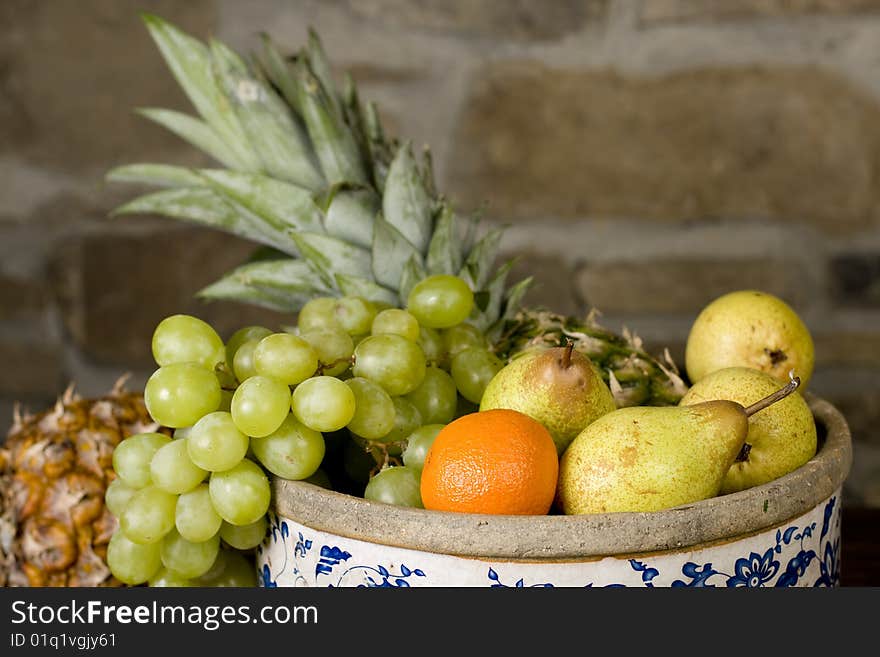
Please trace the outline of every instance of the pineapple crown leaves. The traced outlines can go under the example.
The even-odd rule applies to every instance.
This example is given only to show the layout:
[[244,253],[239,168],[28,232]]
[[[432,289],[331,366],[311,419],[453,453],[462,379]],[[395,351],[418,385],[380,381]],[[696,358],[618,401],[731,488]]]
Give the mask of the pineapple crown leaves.
[[359,295],[374,301],[403,306],[413,285],[429,274],[459,275],[473,287],[477,301],[471,321],[484,330],[497,332],[517,311],[531,278],[507,287],[510,262],[494,269],[501,238],[501,229],[483,230],[478,216],[461,217],[436,190],[430,151],[426,148],[420,163],[410,142],[386,137],[375,103],[362,104],[353,80],[346,74],[341,91],[334,83],[331,67],[316,32],[310,29],[306,45],[290,58],[283,55],[267,35],[263,35],[261,51],[245,59],[217,40],[202,42],[155,15],[145,14],[142,18],[171,71],[195,109],[197,117],[168,109],[144,108],[139,112],[210,156],[221,167],[196,169],[155,163],[128,164],[107,172],[108,181],[151,185],[159,190],[134,198],[113,211],[112,215],[156,214],[229,232],[268,248],[197,294],[203,298],[241,301],[293,313],[314,296]]

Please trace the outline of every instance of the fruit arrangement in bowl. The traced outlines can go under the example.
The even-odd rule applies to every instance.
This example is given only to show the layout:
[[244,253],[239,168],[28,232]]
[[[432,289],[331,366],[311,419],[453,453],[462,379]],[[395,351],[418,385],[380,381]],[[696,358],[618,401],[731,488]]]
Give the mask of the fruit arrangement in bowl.
[[[284,57],[267,37],[260,53],[246,60],[220,42],[203,43],[156,16],[145,16],[146,26],[199,116],[152,108],[141,113],[201,149],[221,166],[199,169],[151,163],[125,165],[110,172],[109,181],[160,187],[119,207],[114,215],[157,214],[230,232],[255,243],[254,257],[199,293],[203,299],[228,299],[275,309],[292,318],[283,326],[244,326],[227,337],[196,316],[178,314],[157,323],[151,345],[156,367],[140,395],[119,390],[101,400],[80,400],[79,418],[64,399],[52,413],[18,418],[3,448],[4,504],[0,512],[0,555],[9,584],[212,586],[299,584],[368,585],[449,584],[478,566],[490,585],[502,585],[503,573],[544,555],[551,570],[571,558],[578,574],[604,552],[577,551],[549,522],[580,532],[592,522],[630,536],[651,533],[626,523],[690,505],[773,485],[812,463],[820,444],[813,409],[801,393],[813,371],[813,343],[803,321],[780,299],[761,291],[738,290],[709,304],[693,324],[683,373],[667,352],[652,356],[630,332],[614,333],[595,321],[522,305],[531,279],[508,283],[512,262],[496,265],[502,231],[458,210],[436,189],[429,152],[418,158],[409,143],[386,136],[373,103],[363,104],[351,79],[337,87],[317,34],[293,57]],[[797,511],[764,507],[781,522],[815,510],[834,496],[848,468],[845,439],[838,438],[839,464],[829,494]],[[459,544],[496,530],[500,550],[455,546],[420,548],[420,540],[442,534],[442,525]],[[773,548],[804,541],[818,531],[786,532]],[[641,560],[623,560],[645,583],[657,578]],[[388,521],[388,544],[364,529]],[[355,550],[367,546],[371,565],[355,563]],[[422,558],[440,560],[435,569],[407,566]],[[641,544],[630,549],[624,540],[621,554],[657,551]],[[803,575],[820,561],[798,555]],[[833,523],[820,532],[823,546],[836,536]],[[83,501],[73,515],[61,494]],[[111,427],[95,433],[93,415]]]

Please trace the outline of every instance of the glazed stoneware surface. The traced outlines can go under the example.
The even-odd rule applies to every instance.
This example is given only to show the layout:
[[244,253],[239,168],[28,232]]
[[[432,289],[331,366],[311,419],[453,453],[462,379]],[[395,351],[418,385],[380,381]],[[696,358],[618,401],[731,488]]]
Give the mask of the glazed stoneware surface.
[[463,586],[516,587],[747,587],[838,586],[840,573],[840,495],[836,494],[814,509],[784,526],[734,541],[677,552],[552,563],[488,560],[431,553],[365,542],[310,529],[291,520],[272,515],[269,534],[258,550],[260,585],[267,587],[285,586],[358,587]]

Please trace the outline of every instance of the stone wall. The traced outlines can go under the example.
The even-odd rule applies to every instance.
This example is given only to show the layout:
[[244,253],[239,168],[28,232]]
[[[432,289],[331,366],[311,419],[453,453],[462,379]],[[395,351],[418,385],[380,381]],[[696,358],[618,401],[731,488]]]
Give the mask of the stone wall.
[[140,386],[150,371],[149,337],[157,321],[173,312],[193,312],[227,332],[247,321],[278,323],[276,314],[227,304],[203,305],[192,294],[249,254],[249,246],[236,239],[154,218],[109,219],[108,212],[132,192],[103,183],[103,173],[118,163],[153,160],[191,164],[205,163],[189,147],[133,113],[140,106],[188,107],[137,17],[138,9],[153,11],[201,37],[216,36],[243,52],[255,46],[261,30],[291,52],[303,43],[309,26],[316,28],[339,71],[348,70],[397,134],[431,145],[442,189],[463,209],[484,205],[491,221],[506,224],[505,254],[521,256],[517,271],[534,273],[538,282],[527,301],[572,314],[599,308],[608,327],[634,329],[652,349],[667,346],[680,363],[689,326],[704,303],[727,291],[750,286],[778,294],[793,304],[815,334],[818,368],[811,388],[843,409],[855,435],[855,463],[848,487],[848,503],[880,506],[880,130],[880,0],[331,0],[50,1],[4,0],[0,8],[0,426],[7,426],[15,399],[39,409],[75,380],[82,394],[99,394],[123,372],[133,371],[132,387]]

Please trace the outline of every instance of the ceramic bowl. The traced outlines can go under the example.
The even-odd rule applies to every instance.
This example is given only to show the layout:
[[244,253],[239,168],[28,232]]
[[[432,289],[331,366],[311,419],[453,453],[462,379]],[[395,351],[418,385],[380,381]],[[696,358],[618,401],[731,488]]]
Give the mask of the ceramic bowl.
[[432,586],[592,587],[839,586],[840,576],[840,515],[842,486],[852,464],[851,433],[842,414],[826,400],[806,394],[817,425],[820,442],[815,457],[798,469],[765,485],[658,512],[531,516],[514,516],[448,513],[388,505],[329,490],[305,482],[274,479],[269,532],[257,551],[260,586],[387,587]]

